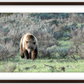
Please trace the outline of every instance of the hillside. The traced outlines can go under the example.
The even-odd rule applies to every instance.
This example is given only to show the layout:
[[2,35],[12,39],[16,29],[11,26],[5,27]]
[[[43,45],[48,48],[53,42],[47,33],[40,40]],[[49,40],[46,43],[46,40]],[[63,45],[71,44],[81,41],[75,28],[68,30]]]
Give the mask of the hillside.
[[[44,67],[51,67],[49,68],[49,72],[58,72],[60,71],[58,70],[54,70],[56,68],[54,64],[57,62],[59,66],[60,66],[63,68],[62,71],[67,65],[68,67],[67,62],[72,63],[69,65],[73,68],[74,65],[75,67],[75,63],[73,66],[73,62],[77,61],[82,62],[78,59],[82,59],[84,58],[83,53],[84,53],[83,49],[84,47],[83,42],[84,42],[83,38],[84,30],[83,26],[84,24],[84,14],[82,13],[12,13],[8,14],[6,13],[2,13],[0,16],[0,57],[1,63],[0,63],[3,68],[3,69],[1,67],[1,71],[8,72],[8,68],[7,71],[5,71],[3,70],[7,63],[9,68],[9,64],[16,66],[16,67],[20,66],[19,67],[17,70],[16,68],[13,70],[16,70],[11,72],[26,72],[28,72],[23,70],[26,66],[27,67],[26,70],[28,69],[29,70],[25,63],[29,63],[29,68],[33,66],[34,67],[33,69],[37,66],[41,67],[41,65],[45,68],[44,71],[38,69],[34,72],[41,72],[39,71],[46,72],[47,72],[46,68]],[[20,40],[23,35],[28,32],[33,33],[31,34],[35,35],[38,40],[39,46],[38,44],[39,51],[37,52],[39,52],[37,60],[34,61],[22,59],[20,57],[20,51],[19,53],[20,45]],[[61,66],[62,63],[60,62],[64,62],[64,66]],[[21,69],[22,64],[23,66],[24,64],[23,69]],[[54,67],[53,71],[51,70],[53,65],[53,67]],[[37,65],[32,65],[32,63],[34,63]],[[50,61],[52,61],[51,63],[47,63]],[[31,68],[30,71],[31,72],[33,72]],[[41,64],[44,62],[45,62],[45,64]],[[73,72],[72,70],[68,72]],[[38,63],[41,63],[39,66]],[[79,73],[78,67],[77,70]],[[39,61],[42,60],[42,62]],[[78,63],[77,67],[79,65]],[[9,71],[10,72],[12,71]]]

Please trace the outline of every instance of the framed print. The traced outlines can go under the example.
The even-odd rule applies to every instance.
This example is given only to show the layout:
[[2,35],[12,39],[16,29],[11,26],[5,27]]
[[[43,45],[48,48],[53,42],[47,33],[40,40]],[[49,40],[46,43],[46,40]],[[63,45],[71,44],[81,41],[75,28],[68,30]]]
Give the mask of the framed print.
[[84,2],[0,2],[0,83],[84,83],[84,71],[83,67],[84,61],[84,55],[83,57],[84,51],[84,39],[83,41],[84,35],[84,10],[83,12],[84,6]]

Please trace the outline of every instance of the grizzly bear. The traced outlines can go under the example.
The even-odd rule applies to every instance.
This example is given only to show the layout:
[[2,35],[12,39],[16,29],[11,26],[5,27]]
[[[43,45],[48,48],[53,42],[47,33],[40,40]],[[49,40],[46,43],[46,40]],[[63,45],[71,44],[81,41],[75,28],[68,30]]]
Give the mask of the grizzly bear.
[[20,48],[21,58],[27,57],[26,58],[26,59],[30,59],[29,58],[33,60],[36,58],[37,58],[38,52],[38,44],[37,39],[33,34],[29,33],[28,33],[23,36],[22,37],[20,43]]

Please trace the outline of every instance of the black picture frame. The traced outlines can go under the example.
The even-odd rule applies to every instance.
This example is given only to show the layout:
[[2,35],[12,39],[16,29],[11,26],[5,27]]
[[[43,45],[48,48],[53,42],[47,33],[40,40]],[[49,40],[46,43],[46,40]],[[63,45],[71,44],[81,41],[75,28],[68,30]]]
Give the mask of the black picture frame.
[[[0,5],[84,5],[84,2],[0,2]],[[84,80],[0,80],[0,83],[84,83]]]
[[84,2],[0,2],[0,5],[84,5]]
[[84,80],[0,80],[0,83],[84,83]]

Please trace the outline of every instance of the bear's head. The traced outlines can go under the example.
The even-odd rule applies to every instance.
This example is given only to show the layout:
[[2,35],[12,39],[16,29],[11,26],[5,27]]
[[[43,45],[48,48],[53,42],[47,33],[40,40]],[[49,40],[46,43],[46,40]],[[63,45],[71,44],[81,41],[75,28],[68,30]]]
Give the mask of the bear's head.
[[30,34],[31,35],[27,35],[25,38],[25,48],[28,52],[30,54],[34,49],[35,51],[36,46],[36,42],[34,36]]

